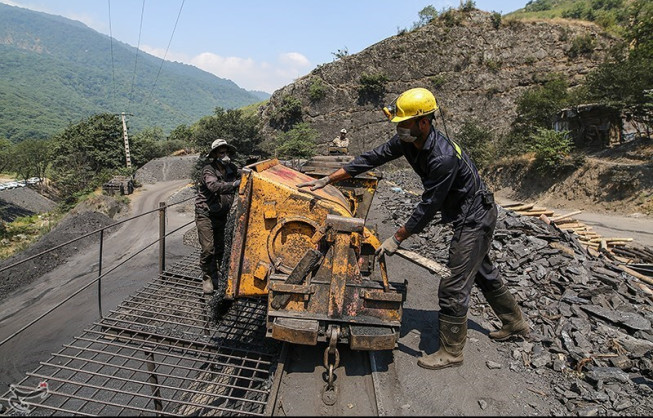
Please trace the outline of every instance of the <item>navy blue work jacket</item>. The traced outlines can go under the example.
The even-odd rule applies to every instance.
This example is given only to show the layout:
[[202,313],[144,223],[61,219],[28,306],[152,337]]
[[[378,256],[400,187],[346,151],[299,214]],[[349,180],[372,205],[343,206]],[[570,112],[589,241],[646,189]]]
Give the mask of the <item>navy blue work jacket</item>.
[[477,190],[486,189],[475,166],[464,151],[439,131],[432,127],[422,150],[417,149],[414,144],[401,141],[397,134],[385,143],[357,157],[342,168],[352,177],[388,162],[404,156],[421,179],[424,189],[421,201],[415,208],[405,227],[411,234],[420,232],[434,217],[439,210],[442,214],[442,222],[446,223],[453,222],[455,226],[462,222],[475,222],[481,219],[487,210],[483,205]]

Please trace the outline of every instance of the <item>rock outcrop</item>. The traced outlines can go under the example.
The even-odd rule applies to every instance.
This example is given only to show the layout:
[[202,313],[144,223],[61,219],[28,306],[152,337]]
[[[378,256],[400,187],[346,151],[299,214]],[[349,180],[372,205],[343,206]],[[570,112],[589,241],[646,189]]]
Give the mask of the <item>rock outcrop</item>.
[[[345,56],[331,63],[320,66],[307,75],[275,92],[267,105],[259,110],[263,137],[269,141],[281,132],[273,122],[288,95],[302,103],[302,119],[320,134],[319,143],[329,142],[344,126],[349,132],[351,153],[358,153],[384,141],[394,132],[394,126],[386,121],[381,109],[409,87],[424,87],[433,91],[444,114],[449,133],[453,134],[465,121],[474,120],[481,126],[496,133],[506,132],[516,115],[516,100],[525,90],[541,84],[552,74],[562,75],[572,87],[579,85],[585,76],[601,63],[607,51],[616,39],[604,33],[598,26],[584,22],[561,20],[540,21],[504,20],[499,24],[491,13],[476,10],[469,12],[455,11],[452,19],[438,18],[423,27],[385,39],[356,54]],[[372,99],[360,96],[360,76],[365,75],[385,77],[384,92]],[[593,50],[578,54],[573,45],[577,39],[592,39]],[[325,93],[319,100],[311,100],[311,88],[319,84]]]

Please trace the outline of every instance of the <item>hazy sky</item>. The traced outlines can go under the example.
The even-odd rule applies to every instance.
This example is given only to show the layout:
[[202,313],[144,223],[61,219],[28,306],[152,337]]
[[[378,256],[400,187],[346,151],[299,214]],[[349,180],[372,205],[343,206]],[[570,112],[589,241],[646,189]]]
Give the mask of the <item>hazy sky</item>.
[[[384,39],[397,34],[400,29],[410,29],[419,19],[418,13],[429,4],[439,11],[460,5],[460,1],[390,0],[275,0],[224,1],[220,0],[0,0],[4,3],[57,15],[80,21],[93,29],[158,57],[193,65],[222,78],[230,79],[244,89],[271,92],[312,71],[317,65],[333,62],[335,53],[342,51],[354,54]],[[475,2],[477,9],[504,14],[524,7],[528,0],[479,0]]]

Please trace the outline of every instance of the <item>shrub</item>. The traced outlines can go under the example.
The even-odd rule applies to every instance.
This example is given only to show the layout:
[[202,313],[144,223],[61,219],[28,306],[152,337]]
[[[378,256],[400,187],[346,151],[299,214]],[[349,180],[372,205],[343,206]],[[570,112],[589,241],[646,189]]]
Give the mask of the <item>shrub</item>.
[[492,12],[491,16],[491,20],[493,28],[498,30],[501,25],[501,22],[502,18],[501,14],[497,12]]
[[431,77],[429,79],[434,89],[437,89],[443,86],[446,82],[447,81],[445,76],[443,75],[439,75]]
[[334,52],[330,53],[334,56],[334,61],[342,58],[349,55],[348,48],[346,47],[345,46],[342,50],[338,49],[337,52],[333,53]]
[[432,5],[428,5],[421,10],[418,14],[419,20],[413,24],[412,30],[422,27],[427,24],[433,20],[438,16],[438,12]]
[[445,27],[451,27],[460,25],[461,21],[461,17],[454,9],[449,9],[440,14],[439,18]]
[[300,100],[291,96],[285,96],[282,100],[280,104],[270,118],[270,125],[277,128],[287,131],[302,120],[302,108]]
[[499,70],[503,64],[501,60],[499,60],[489,59],[485,61],[485,65],[491,72],[496,74]]
[[303,122],[296,125],[288,131],[280,134],[275,141],[276,147],[276,153],[278,157],[285,158],[311,158],[315,153],[316,145],[315,141],[319,134],[306,123]]
[[466,0],[463,2],[461,2],[460,9],[461,10],[465,12],[468,12],[474,10],[476,7],[475,1],[471,0]]
[[493,136],[491,132],[483,128],[474,122],[466,121],[459,132],[457,133],[456,138],[460,144],[474,162],[479,169],[485,168],[492,161],[495,154],[495,150]]
[[326,91],[321,79],[314,79],[309,89],[309,97],[312,102],[316,102],[322,100],[326,95]]
[[363,104],[370,102],[374,104],[380,104],[386,91],[385,86],[389,78],[382,74],[370,74],[364,73],[359,77],[360,86],[358,91],[359,97],[359,103]]
[[569,131],[556,131],[548,129],[538,128],[535,133],[531,135],[531,150],[535,152],[534,168],[538,171],[544,173],[553,173],[558,172],[562,162],[568,156],[572,149],[572,141],[569,136]]
[[595,39],[589,34],[576,37],[572,42],[570,49],[567,53],[569,57],[573,58],[580,55],[592,53],[595,47]]
[[524,10],[528,12],[534,12],[550,10],[552,7],[552,0],[531,0],[525,5]]

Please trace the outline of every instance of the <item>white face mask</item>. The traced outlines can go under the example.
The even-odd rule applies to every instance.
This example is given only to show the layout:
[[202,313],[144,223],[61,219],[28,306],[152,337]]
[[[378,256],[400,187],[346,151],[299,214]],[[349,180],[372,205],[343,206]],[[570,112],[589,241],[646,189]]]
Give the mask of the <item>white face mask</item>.
[[227,164],[231,161],[229,156],[227,155],[226,155],[221,159],[220,160],[223,164]]
[[405,128],[397,127],[397,133],[401,141],[409,143],[415,142],[418,138],[412,135],[411,136],[411,131],[409,128]]

